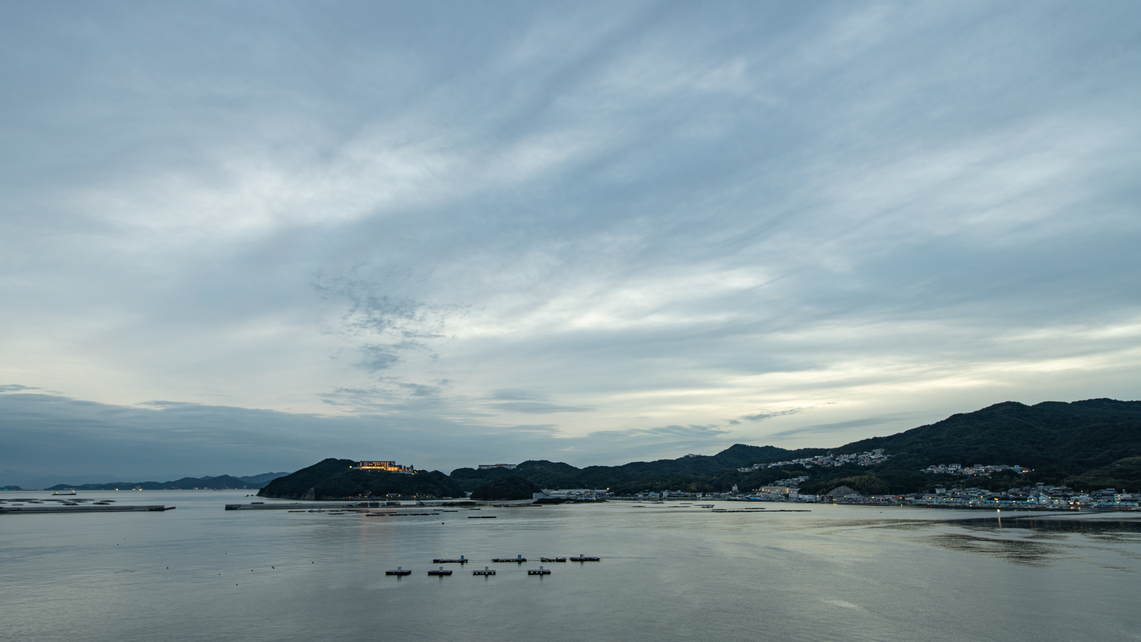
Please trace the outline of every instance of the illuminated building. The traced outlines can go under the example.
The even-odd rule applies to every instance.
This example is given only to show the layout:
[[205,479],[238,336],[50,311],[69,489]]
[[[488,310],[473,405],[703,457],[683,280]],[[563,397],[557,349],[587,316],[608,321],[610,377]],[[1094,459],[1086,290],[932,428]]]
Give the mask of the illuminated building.
[[359,461],[353,468],[363,470],[393,472],[398,473],[411,474],[415,472],[413,466],[401,466],[392,461]]

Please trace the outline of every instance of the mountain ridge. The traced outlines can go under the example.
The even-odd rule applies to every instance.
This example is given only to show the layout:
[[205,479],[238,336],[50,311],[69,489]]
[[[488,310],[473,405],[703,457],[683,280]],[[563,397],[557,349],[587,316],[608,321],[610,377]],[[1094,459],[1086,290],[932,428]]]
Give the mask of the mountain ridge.
[[162,482],[147,481],[143,482],[117,482],[78,484],[59,484],[43,489],[52,491],[65,490],[108,490],[140,488],[144,490],[237,489],[259,489],[274,479],[291,474],[284,472],[270,472],[256,475],[239,477],[227,475],[196,477],[184,477],[177,480]]
[[[736,444],[712,456],[693,456],[612,466],[589,466],[581,469],[559,462],[528,460],[511,469],[476,470],[461,467],[450,474],[466,491],[488,480],[515,474],[547,488],[576,487],[606,488],[620,493],[665,489],[723,493],[736,484],[742,491],[805,475],[810,478],[800,486],[807,492],[824,492],[845,484],[864,493],[914,492],[962,480],[919,472],[925,467],[938,464],[1021,465],[1034,469],[1028,474],[1007,473],[973,481],[983,485],[999,486],[1038,482],[1087,486],[1095,480],[1105,486],[1141,485],[1134,472],[1138,464],[1131,459],[1141,457],[1141,402],[1100,398],[1071,402],[1046,401],[1031,406],[1010,400],[967,413],[957,413],[941,421],[889,435],[858,440],[838,447],[789,450],[777,447]],[[830,469],[791,464],[741,473],[737,468],[828,454],[833,455],[866,452],[881,448],[891,457],[873,466],[850,464]]]

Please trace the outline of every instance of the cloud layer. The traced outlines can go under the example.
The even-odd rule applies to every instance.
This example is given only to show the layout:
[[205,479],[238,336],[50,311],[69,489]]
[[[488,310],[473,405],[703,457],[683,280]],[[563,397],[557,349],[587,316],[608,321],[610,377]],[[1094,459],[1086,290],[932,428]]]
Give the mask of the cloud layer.
[[1141,276],[1134,254],[1141,241],[1138,7],[1130,3],[877,3],[767,4],[589,3],[414,6],[400,3],[133,5],[61,2],[0,7],[0,141],[0,470],[47,470],[57,436],[86,444],[91,473],[137,476],[152,468],[116,454],[125,443],[151,444],[138,455],[186,474],[259,472],[303,465],[314,453],[407,460],[435,468],[548,456],[581,465],[717,450],[737,441],[793,446],[828,445],[905,428],[1008,399],[1136,398],[1141,374]]

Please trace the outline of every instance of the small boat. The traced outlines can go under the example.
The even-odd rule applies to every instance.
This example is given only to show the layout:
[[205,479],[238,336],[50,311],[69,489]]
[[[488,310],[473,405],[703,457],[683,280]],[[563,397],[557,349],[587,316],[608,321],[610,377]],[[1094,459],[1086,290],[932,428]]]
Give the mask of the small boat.
[[448,576],[452,575],[453,571],[451,570],[445,570],[442,566],[437,570],[432,570],[428,571],[428,576]]
[[384,573],[388,576],[404,576],[411,575],[412,571],[403,569],[402,567],[399,567],[395,570],[389,570]]
[[546,563],[565,563],[568,559],[565,557],[552,557],[554,558],[541,557],[539,561]]
[[486,566],[483,570],[474,570],[472,574],[475,575],[483,575],[481,576],[495,575],[496,571]]
[[69,490],[67,491],[57,491],[52,493],[53,496],[73,496],[78,494],[75,490]]
[[546,569],[542,566],[540,566],[539,569],[529,569],[527,573],[530,575],[550,575],[551,571]]
[[568,559],[573,562],[595,562],[600,561],[600,557],[585,556],[580,554],[580,556],[573,556]]

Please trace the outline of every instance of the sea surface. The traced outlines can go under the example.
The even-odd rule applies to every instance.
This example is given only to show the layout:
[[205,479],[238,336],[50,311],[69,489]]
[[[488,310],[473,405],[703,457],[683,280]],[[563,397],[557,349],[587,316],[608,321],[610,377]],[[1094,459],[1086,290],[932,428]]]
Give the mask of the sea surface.
[[[393,639],[542,640],[847,640],[1141,640],[1141,514],[1064,514],[1057,516],[937,509],[715,502],[720,509],[768,508],[761,512],[715,512],[692,503],[636,504],[625,502],[534,508],[485,508],[422,516],[382,517],[322,512],[224,511],[224,504],[255,501],[244,491],[80,492],[81,497],[113,499],[117,504],[167,504],[178,508],[164,513],[0,515],[0,640],[135,641]],[[475,561],[446,578],[428,577],[432,558],[463,555]],[[602,562],[544,564],[553,574],[529,577],[540,556],[598,555]],[[492,564],[490,559],[522,554],[532,560],[524,564]],[[49,497],[50,493],[4,492],[1,498]],[[494,577],[473,577],[472,568],[497,568]],[[410,577],[385,576],[398,566],[414,571]],[[810,512],[775,512],[796,507]]]

